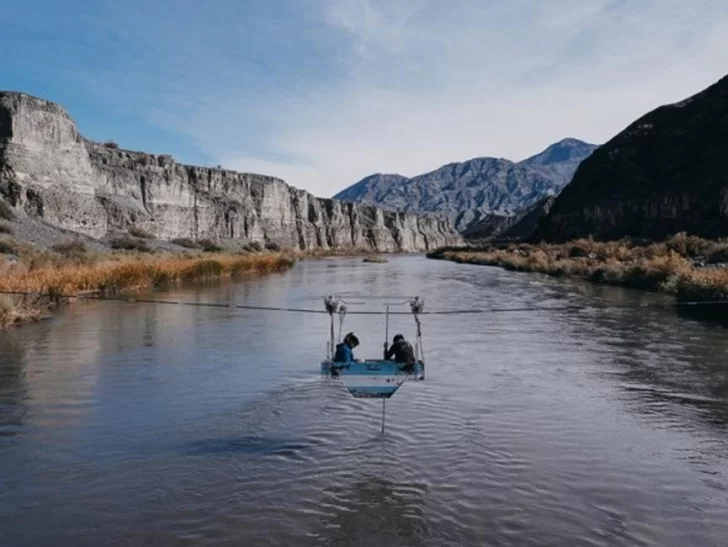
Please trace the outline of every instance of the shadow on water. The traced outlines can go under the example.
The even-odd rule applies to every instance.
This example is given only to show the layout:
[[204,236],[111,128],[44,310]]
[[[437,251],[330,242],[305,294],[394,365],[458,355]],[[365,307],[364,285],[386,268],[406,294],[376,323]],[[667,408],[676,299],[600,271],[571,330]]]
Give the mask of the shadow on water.
[[184,446],[183,451],[188,454],[199,455],[240,454],[266,456],[275,456],[300,459],[304,451],[313,449],[320,444],[313,440],[300,442],[291,439],[269,438],[250,435],[239,437],[214,438],[190,443]]
[[715,325],[728,330],[728,305],[724,304],[708,304],[710,305],[690,306],[676,306],[677,315],[682,318],[696,320],[706,324]]
[[5,332],[0,334],[0,438],[15,436],[24,429],[23,418],[26,411],[25,404],[28,394],[28,388],[25,376],[25,368],[24,359],[25,355],[24,340],[18,337],[16,332]]
[[319,527],[310,534],[312,545],[376,545],[380,547],[389,546],[422,545],[430,536],[429,524],[425,512],[425,503],[428,487],[423,483],[398,482],[377,476],[365,475],[348,487],[336,487],[324,491],[324,498],[319,505],[328,508],[328,513],[322,517]]

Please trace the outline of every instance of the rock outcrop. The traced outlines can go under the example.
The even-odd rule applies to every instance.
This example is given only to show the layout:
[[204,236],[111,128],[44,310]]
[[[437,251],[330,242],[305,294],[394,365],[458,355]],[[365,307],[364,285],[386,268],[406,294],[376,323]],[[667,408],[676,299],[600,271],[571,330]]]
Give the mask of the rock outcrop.
[[558,242],[591,235],[598,239],[616,239],[624,237],[659,239],[681,232],[712,238],[728,236],[728,76],[699,93],[678,103],[661,106],[640,118],[597,150],[580,165],[572,181],[562,192],[531,238],[535,241],[544,240]]
[[570,181],[579,164],[595,150],[596,146],[576,139],[564,139],[536,155],[517,163],[501,158],[477,158],[462,162],[449,164],[429,173],[410,178],[399,175],[374,174],[340,192],[333,197],[346,201],[364,202],[394,210],[413,212],[429,212],[446,214],[458,231],[464,232],[477,223],[495,221],[495,225],[502,226],[500,220],[509,218],[516,212],[527,209],[547,196],[558,194]]
[[169,155],[154,155],[120,149],[112,143],[94,143],[82,137],[68,113],[57,104],[21,93],[0,91],[0,194],[21,215],[44,219],[47,223],[100,239],[116,231],[124,231],[134,227],[161,239],[184,238],[266,243],[301,249],[358,247],[379,251],[421,251],[458,241],[459,237],[445,218],[384,211],[371,205],[345,203],[332,199],[319,199],[274,177],[180,164]]
[[462,234],[466,239],[477,240],[519,240],[528,239],[535,231],[540,221],[549,211],[556,199],[556,196],[549,196],[509,216],[493,214],[488,215],[477,223],[471,226]]

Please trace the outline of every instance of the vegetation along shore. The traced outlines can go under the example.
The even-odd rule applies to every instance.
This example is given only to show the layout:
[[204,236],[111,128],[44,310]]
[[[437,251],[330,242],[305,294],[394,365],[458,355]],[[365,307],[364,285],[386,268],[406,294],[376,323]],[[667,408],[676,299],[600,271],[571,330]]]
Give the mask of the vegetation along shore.
[[47,317],[69,301],[66,296],[88,292],[113,293],[165,286],[181,282],[193,282],[228,277],[238,277],[285,270],[293,266],[297,257],[293,254],[270,250],[233,253],[222,251],[146,252],[135,250],[120,250],[103,253],[90,252],[81,242],[73,241],[55,246],[51,249],[42,249],[6,238],[0,238],[0,281],[0,292],[30,293],[26,295],[0,295],[0,328]]
[[578,277],[595,283],[625,286],[672,294],[680,301],[709,301],[728,300],[728,240],[708,240],[680,233],[662,242],[644,242],[625,239],[617,241],[600,242],[589,239],[580,239],[561,244],[541,243],[537,244],[519,243],[486,245],[479,247],[444,247],[427,254],[429,258],[450,260],[454,262],[502,267],[512,271],[535,272],[556,276]]

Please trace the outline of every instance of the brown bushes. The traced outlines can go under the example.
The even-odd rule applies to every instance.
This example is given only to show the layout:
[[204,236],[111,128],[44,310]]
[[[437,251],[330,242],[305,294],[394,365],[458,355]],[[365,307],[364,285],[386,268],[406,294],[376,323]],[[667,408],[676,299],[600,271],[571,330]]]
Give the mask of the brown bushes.
[[713,300],[728,299],[728,268],[705,269],[696,267],[693,262],[715,263],[728,262],[728,242],[706,240],[684,234],[678,234],[663,242],[642,244],[629,241],[597,242],[590,239],[582,239],[558,245],[546,244],[536,245],[516,244],[501,248],[492,247],[475,250],[445,250],[430,254],[434,258],[442,258],[459,262],[497,266],[516,271],[539,272],[554,276],[575,276],[597,283],[620,285],[675,294],[680,300]]
[[64,294],[74,294],[79,291],[116,291],[162,285],[179,281],[197,281],[249,273],[283,270],[293,265],[293,259],[278,254],[248,255],[221,255],[213,258],[202,256],[197,257],[161,256],[125,256],[81,264],[71,264],[59,267],[47,266],[8,275],[0,279],[0,291],[15,291],[41,293],[52,291]]
[[22,297],[0,297],[0,327],[46,316],[65,299],[59,299],[60,295],[74,295],[82,291],[98,291],[111,293],[166,285],[186,281],[190,282],[284,270],[294,265],[294,259],[279,253],[198,255],[117,253],[109,255],[95,255],[89,253],[76,242],[56,245],[57,251],[43,251],[19,244],[12,249],[20,255],[19,266],[8,269],[0,278],[0,292],[33,293]]

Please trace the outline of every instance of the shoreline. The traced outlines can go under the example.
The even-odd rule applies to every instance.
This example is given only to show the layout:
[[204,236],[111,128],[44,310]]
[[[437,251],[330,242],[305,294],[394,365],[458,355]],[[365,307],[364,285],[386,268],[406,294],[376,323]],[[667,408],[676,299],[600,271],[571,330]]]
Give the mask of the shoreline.
[[[296,259],[287,252],[267,252],[244,254],[216,253],[165,253],[155,254],[133,253],[116,253],[108,255],[66,256],[44,252],[41,258],[24,257],[28,261],[0,265],[0,294],[0,310],[0,330],[49,318],[84,294],[107,294],[132,293],[143,289],[167,287],[190,282],[199,282],[216,279],[249,277],[288,270],[295,265]],[[14,292],[28,294],[6,294]]]
[[660,242],[637,242],[625,240],[605,242],[597,242],[590,239],[581,239],[561,244],[535,244],[515,243],[478,247],[442,248],[427,254],[427,258],[445,260],[459,263],[499,267],[511,271],[529,272],[584,280],[595,284],[620,286],[673,295],[676,303],[728,301],[728,241],[713,241],[678,233],[670,239]]
[[[79,298],[89,294],[110,295],[122,293],[126,294],[146,289],[170,287],[175,285],[228,278],[235,279],[286,271],[302,260],[321,260],[333,258],[359,258],[373,255],[370,249],[355,248],[299,250],[283,249],[242,252],[194,250],[146,252],[131,250],[118,250],[106,253],[92,253],[81,243],[71,243],[52,249],[44,250],[13,240],[13,249],[17,252],[9,259],[0,255],[0,330],[47,319]],[[383,255],[407,255],[415,253],[393,251],[377,253]],[[27,294],[6,294],[10,292]]]

